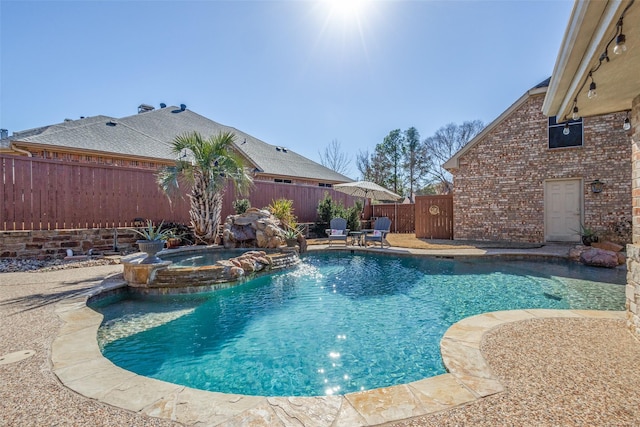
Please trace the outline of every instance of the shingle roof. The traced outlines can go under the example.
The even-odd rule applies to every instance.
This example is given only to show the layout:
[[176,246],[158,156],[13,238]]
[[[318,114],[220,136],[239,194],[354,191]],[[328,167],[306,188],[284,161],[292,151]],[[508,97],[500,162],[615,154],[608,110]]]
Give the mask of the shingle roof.
[[550,83],[551,77],[548,77],[548,78],[544,80],[532,88],[532,89],[547,88],[548,88]]
[[313,179],[334,182],[348,182],[352,180],[290,150],[282,147],[268,144],[252,136],[234,128],[220,124],[187,109],[183,110],[174,106],[163,108],[117,119],[109,116],[95,116],[16,133],[11,136],[12,141],[46,145],[134,156],[150,157],[167,160],[174,160],[175,156],[171,151],[171,143],[176,136],[195,131],[207,138],[218,133],[227,131],[235,134],[235,142],[238,150],[248,158],[259,172],[272,175]]

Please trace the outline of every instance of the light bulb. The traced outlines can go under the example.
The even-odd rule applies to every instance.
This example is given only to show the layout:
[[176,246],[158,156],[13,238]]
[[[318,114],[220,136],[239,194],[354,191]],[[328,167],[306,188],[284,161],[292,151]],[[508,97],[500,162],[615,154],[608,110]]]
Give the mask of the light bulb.
[[616,44],[614,48],[613,49],[614,54],[619,55],[627,51],[626,42],[626,38],[624,34],[621,34],[617,36],[616,40]]
[[631,126],[629,118],[627,118],[629,117],[625,118],[623,125],[623,129],[626,131],[630,130],[631,128]]
[[589,90],[587,96],[590,99],[597,97],[596,86],[595,82],[592,81],[590,85]]
[[574,120],[578,120],[580,118],[579,113],[578,107],[576,105],[573,109],[572,118]]
[[565,136],[570,134],[569,124],[567,123],[566,123],[562,132]]

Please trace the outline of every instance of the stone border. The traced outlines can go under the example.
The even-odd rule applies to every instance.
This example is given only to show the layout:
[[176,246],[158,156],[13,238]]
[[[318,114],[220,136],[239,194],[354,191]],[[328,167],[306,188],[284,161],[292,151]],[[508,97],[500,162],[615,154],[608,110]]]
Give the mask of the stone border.
[[165,254],[165,258],[161,262],[145,264],[141,263],[146,254],[140,252],[122,258],[123,276],[131,289],[144,294],[175,294],[204,292],[232,287],[253,279],[259,275],[294,266],[301,261],[296,248],[282,248],[278,250],[250,249],[238,249],[237,256],[219,260],[210,265],[196,266],[172,266],[171,258],[181,254],[198,253],[204,254],[219,251],[232,252],[236,251],[217,247],[208,246],[186,250],[162,250],[159,255]]
[[85,304],[92,297],[116,292],[127,284],[118,276],[106,279],[101,285],[84,294],[58,303],[55,312],[64,323],[52,344],[51,353],[52,369],[63,385],[86,397],[117,407],[149,416],[172,420],[188,425],[258,425],[283,426],[301,423],[306,426],[342,426],[373,425],[398,421],[429,414],[462,405],[505,390],[503,386],[490,370],[480,350],[481,338],[490,330],[506,323],[549,317],[625,319],[625,312],[585,310],[558,310],[536,309],[492,312],[465,318],[450,327],[441,340],[441,354],[448,373],[406,384],[337,396],[299,397],[269,397],[228,394],[198,390],[138,375],[118,367],[101,355],[96,336],[103,317]]

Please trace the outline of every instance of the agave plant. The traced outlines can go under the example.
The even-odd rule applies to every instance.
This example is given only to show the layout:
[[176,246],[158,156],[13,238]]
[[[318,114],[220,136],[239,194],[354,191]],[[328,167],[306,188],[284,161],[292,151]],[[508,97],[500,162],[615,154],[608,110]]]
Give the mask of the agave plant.
[[161,222],[158,226],[154,226],[152,220],[147,220],[146,228],[138,229],[130,229],[139,235],[144,239],[140,240],[155,241],[164,241],[168,239],[173,236],[174,230],[170,228],[163,228],[164,222]]

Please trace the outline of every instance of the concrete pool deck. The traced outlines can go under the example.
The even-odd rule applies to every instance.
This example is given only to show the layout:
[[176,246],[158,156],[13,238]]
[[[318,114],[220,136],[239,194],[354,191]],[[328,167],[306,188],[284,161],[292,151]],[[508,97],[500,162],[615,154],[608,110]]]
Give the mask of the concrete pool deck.
[[[487,400],[487,396],[510,394],[504,379],[495,375],[482,350],[482,340],[489,333],[499,335],[505,325],[517,328],[526,342],[528,327],[546,319],[574,323],[607,324],[606,328],[623,330],[624,312],[529,310],[489,313],[464,319],[451,327],[442,340],[441,349],[449,373],[408,384],[339,396],[307,398],[272,398],[232,395],[200,391],[143,377],[121,369],[101,356],[95,336],[102,317],[84,305],[88,295],[100,292],[100,287],[116,287],[122,285],[117,277],[101,283],[101,277],[119,272],[116,266],[42,273],[8,273],[1,275],[0,317],[3,325],[0,334],[0,355],[30,349],[35,350],[35,357],[0,366],[0,411],[8,416],[8,425],[51,424],[51,406],[60,424],[123,425],[169,425],[173,422],[188,425],[301,425],[307,426],[374,425],[410,419],[410,425],[431,425],[428,420],[419,417],[435,413],[436,417],[451,411],[473,411],[474,403]],[[484,250],[477,255],[505,254],[530,256],[533,250],[509,251]],[[469,250],[435,251],[441,256],[476,255]],[[43,388],[54,391],[59,398],[39,398]],[[554,251],[544,247],[536,251],[538,255],[554,256]],[[629,335],[631,343],[637,356],[640,345]],[[421,253],[426,251],[398,249],[398,251]],[[616,350],[618,342],[607,347]],[[638,417],[638,407],[631,416]],[[99,417],[95,413],[107,414]]]

